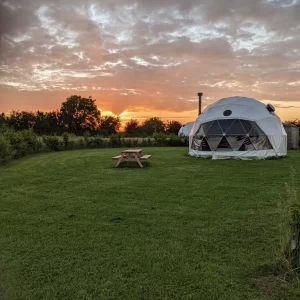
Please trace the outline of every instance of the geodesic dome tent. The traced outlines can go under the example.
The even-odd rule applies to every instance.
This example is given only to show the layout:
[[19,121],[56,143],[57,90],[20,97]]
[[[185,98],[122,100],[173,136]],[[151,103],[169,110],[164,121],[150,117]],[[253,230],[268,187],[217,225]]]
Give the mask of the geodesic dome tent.
[[189,136],[189,134],[194,124],[194,122],[189,122],[187,123],[181,127],[178,133],[178,136]]
[[240,97],[224,98],[206,108],[202,114],[198,117],[189,135],[189,155],[199,157],[211,157],[215,159],[234,158],[247,159],[251,158],[262,159],[269,157],[285,156],[287,152],[287,135],[279,117],[274,113],[275,109],[272,105],[266,105],[252,98]]

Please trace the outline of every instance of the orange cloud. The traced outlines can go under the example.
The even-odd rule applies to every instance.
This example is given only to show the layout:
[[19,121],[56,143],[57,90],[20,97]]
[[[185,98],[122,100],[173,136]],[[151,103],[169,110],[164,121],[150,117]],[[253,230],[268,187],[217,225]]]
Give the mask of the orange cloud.
[[204,1],[188,0],[138,1],[122,0],[115,4],[108,0],[83,3],[78,1],[33,0],[25,3],[14,0],[1,1],[0,14],[1,53],[0,60],[0,111],[8,112],[12,109],[29,110],[47,110],[58,109],[62,101],[71,95],[92,96],[103,111],[109,111],[125,120],[134,117],[141,120],[150,115],[185,122],[195,119],[197,110],[197,92],[204,92],[204,106],[224,97],[238,95],[264,100],[277,104],[277,111],[283,120],[299,117],[298,101],[300,101],[299,60],[300,35],[299,20],[300,6],[292,1],[241,1],[219,0]]

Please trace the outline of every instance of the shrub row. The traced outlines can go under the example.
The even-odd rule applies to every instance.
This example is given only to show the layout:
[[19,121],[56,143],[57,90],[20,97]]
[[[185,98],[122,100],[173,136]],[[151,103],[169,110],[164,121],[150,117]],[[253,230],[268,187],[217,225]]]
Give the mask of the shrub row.
[[75,137],[66,133],[61,136],[63,137],[53,136],[47,136],[41,137],[47,151],[57,151],[77,149],[90,148],[109,148],[134,147],[141,146],[139,147],[164,146],[188,146],[188,139],[180,137],[173,135],[167,135],[162,133],[154,134],[152,138],[125,138],[120,135],[113,135],[109,138],[106,138],[98,136],[94,137],[87,134],[82,137]]
[[44,145],[39,139],[31,130],[19,131],[17,132],[13,130],[9,129],[4,131],[4,130],[0,131],[0,165],[6,164],[11,160],[20,158],[26,155],[31,154],[37,153],[43,151]]
[[187,146],[188,142],[187,138],[184,138],[173,135],[168,135],[161,133],[154,134],[153,137],[143,138],[126,138],[119,134],[113,135],[109,138],[106,138],[98,136],[91,136],[87,134],[82,137],[78,137],[65,133],[61,136],[48,136],[38,137],[32,130],[16,131],[9,129],[2,129],[0,132],[0,165],[4,165],[13,159],[17,159],[29,154],[48,151],[58,151],[91,148],[89,149],[98,148],[138,147],[165,146]]

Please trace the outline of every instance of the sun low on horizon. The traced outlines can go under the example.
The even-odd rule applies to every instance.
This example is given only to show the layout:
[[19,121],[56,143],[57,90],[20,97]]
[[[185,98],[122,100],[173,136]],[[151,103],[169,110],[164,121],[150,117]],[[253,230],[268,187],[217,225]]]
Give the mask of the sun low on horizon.
[[251,1],[211,0],[200,1],[192,0],[152,0],[122,0],[118,1],[104,0],[86,1],[72,0],[5,0],[0,2],[0,32],[1,36],[0,61],[0,112],[8,113],[12,110],[34,111],[59,109],[63,101],[71,95],[92,96],[103,115],[119,115],[123,123],[133,118],[141,121],[154,116],[167,120],[177,120],[183,123],[196,120],[198,109],[197,92],[203,92],[203,108],[222,98],[236,95],[254,98],[265,103],[273,104],[282,121],[300,118],[300,0],[255,0]]

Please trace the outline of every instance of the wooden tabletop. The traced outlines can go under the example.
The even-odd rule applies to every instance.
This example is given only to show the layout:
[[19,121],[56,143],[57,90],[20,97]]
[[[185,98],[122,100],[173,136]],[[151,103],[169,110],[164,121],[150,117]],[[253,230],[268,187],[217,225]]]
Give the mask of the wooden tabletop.
[[120,153],[138,153],[142,152],[142,149],[127,149],[129,150],[125,150]]

